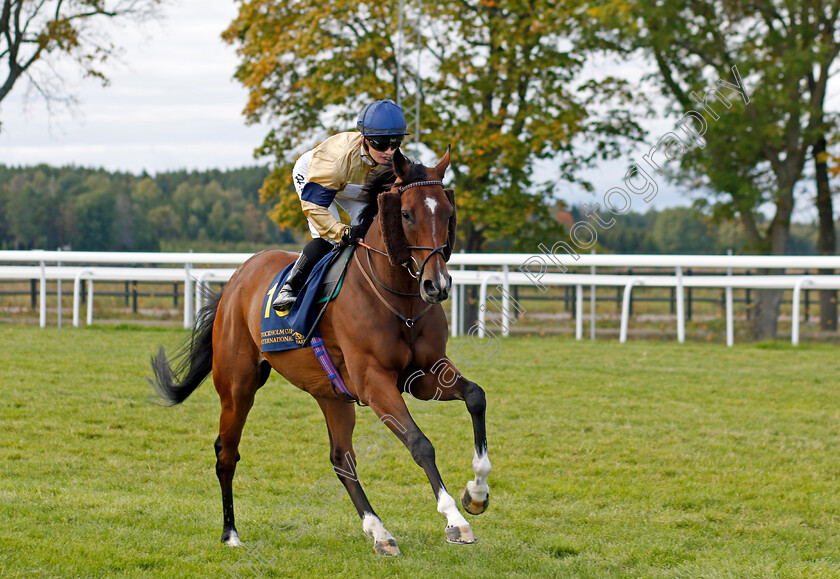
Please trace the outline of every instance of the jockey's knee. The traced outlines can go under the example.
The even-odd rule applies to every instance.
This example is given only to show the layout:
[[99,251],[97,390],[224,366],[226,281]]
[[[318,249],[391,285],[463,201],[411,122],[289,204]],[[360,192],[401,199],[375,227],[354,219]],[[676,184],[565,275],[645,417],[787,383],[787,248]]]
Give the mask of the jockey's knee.
[[333,249],[333,244],[328,240],[319,237],[312,240],[303,248],[302,253],[304,255],[311,260],[315,262],[319,261],[324,256],[328,254]]

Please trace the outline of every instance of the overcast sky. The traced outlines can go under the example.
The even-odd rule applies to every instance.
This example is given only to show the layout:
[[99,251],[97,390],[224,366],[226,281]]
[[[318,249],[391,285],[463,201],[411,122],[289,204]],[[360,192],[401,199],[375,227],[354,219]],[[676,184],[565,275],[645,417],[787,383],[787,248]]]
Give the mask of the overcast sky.
[[[241,112],[247,100],[246,90],[231,78],[238,62],[233,48],[220,40],[220,34],[236,15],[236,6],[232,0],[184,0],[166,3],[161,20],[145,24],[141,33],[133,24],[116,33],[124,54],[107,69],[111,84],[105,89],[97,81],[80,79],[76,73],[67,74],[69,91],[80,100],[71,112],[60,106],[50,114],[38,96],[26,94],[24,83],[18,84],[0,108],[0,163],[12,165],[52,164],[97,167],[138,173],[145,170],[151,173],[179,169],[230,168],[256,164],[253,153],[268,129],[262,126],[246,126]],[[588,175],[600,193],[621,184],[627,162],[608,164]],[[690,200],[662,180],[659,195],[649,205],[657,208],[690,204]],[[596,200],[595,196],[562,184],[558,195],[572,205]],[[673,126],[674,120],[662,119],[651,123],[650,145]],[[649,147],[642,146],[633,158],[640,157]],[[539,170],[550,172],[550,164]],[[642,202],[634,210],[647,208]]]
[[104,89],[95,80],[80,80],[76,74],[69,74],[68,90],[78,96],[79,103],[72,112],[60,107],[50,115],[37,95],[27,95],[23,82],[17,85],[0,109],[3,126],[0,135],[0,162],[7,164],[31,164],[43,162],[55,165],[70,164],[136,172],[146,170],[152,173],[172,169],[226,168],[255,164],[252,153],[266,131],[260,127],[246,127],[241,112],[247,97],[245,89],[232,79],[237,61],[233,48],[223,42],[219,35],[237,13],[233,0],[181,0],[166,3],[161,20],[144,24],[142,32],[132,25],[119,30],[116,37],[124,50],[120,60],[107,67],[111,85]]

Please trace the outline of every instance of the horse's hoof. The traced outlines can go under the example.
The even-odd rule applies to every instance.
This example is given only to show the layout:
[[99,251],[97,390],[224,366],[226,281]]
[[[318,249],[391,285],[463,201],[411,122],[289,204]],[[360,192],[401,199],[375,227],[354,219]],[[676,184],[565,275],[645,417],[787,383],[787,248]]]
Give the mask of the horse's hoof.
[[477,539],[472,529],[469,525],[464,526],[459,526],[447,527],[445,530],[447,542],[455,544],[471,544],[477,542]]
[[385,556],[396,556],[400,554],[400,551],[395,540],[396,539],[391,538],[384,541],[376,541],[374,547],[377,554]]
[[461,503],[467,513],[474,515],[482,514],[487,508],[489,504],[489,491],[486,498],[481,502],[476,501],[470,494],[468,488],[465,488],[461,496]]
[[222,543],[228,546],[237,547],[242,546],[242,543],[240,539],[236,530],[224,531],[221,538]]

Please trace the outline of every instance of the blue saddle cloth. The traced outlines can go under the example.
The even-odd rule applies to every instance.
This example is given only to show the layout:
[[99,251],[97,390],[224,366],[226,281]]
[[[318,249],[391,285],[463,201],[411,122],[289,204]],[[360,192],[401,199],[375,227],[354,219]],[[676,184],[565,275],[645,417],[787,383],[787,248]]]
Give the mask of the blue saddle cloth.
[[[289,274],[294,262],[283,269],[274,279],[266,292],[262,310],[264,314],[261,323],[261,352],[288,350],[303,347],[304,341],[312,326],[318,313],[318,304],[324,304],[319,289],[323,279],[338,255],[344,252],[332,251],[318,262],[313,269],[292,307],[287,313],[279,314],[272,308],[272,304]],[[327,299],[332,299],[336,293],[332,293]]]

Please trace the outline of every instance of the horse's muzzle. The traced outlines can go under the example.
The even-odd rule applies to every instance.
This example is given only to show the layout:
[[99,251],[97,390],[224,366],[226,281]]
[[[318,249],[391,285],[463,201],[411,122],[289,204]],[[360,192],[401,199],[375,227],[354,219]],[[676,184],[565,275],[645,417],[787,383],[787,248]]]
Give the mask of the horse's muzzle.
[[452,280],[451,276],[444,272],[440,272],[435,276],[431,276],[423,280],[420,286],[420,291],[422,299],[428,303],[436,304],[445,301],[449,296],[451,288]]

